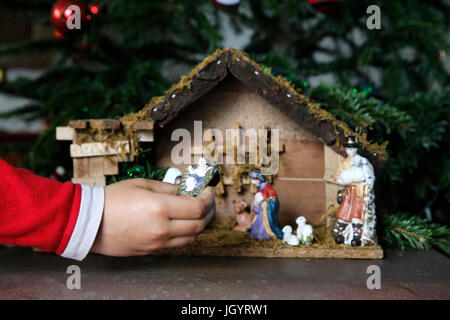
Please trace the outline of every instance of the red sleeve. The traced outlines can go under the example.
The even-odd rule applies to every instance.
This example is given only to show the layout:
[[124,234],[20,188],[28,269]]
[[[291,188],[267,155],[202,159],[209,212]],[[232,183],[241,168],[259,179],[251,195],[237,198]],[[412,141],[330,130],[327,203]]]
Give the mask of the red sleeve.
[[77,220],[81,198],[81,186],[70,182],[63,183],[50,179],[39,177],[26,170],[14,168],[0,159],[0,243],[10,245],[29,246],[61,254],[68,244]]

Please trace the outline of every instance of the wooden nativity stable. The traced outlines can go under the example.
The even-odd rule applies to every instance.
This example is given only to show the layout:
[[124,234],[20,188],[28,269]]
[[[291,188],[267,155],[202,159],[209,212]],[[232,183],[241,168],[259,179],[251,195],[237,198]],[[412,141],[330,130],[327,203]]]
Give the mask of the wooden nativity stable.
[[[381,247],[352,247],[334,244],[330,231],[337,207],[337,191],[343,188],[330,179],[345,156],[344,144],[346,136],[352,135],[357,136],[362,144],[360,154],[369,159],[378,173],[388,159],[383,145],[370,143],[366,138],[353,132],[347,124],[337,121],[333,116],[295,89],[282,77],[272,75],[269,69],[256,63],[245,54],[235,49],[229,48],[220,50],[209,56],[169,89],[164,96],[155,97],[138,113],[127,115],[117,120],[72,120],[67,127],[57,128],[57,138],[61,140],[73,140],[70,150],[74,163],[74,182],[104,185],[106,175],[117,174],[118,163],[122,161],[132,161],[142,142],[151,143],[155,164],[160,167],[178,167],[183,173],[187,165],[173,163],[171,158],[172,148],[180,142],[170,140],[175,129],[187,129],[194,139],[194,121],[201,121],[203,133],[218,128],[226,138],[226,129],[279,129],[279,148],[269,152],[279,152],[280,168],[276,175],[268,177],[279,196],[280,206],[279,219],[281,227],[289,223],[296,229],[295,218],[303,216],[315,227],[316,241],[312,246],[289,247],[280,241],[257,241],[249,238],[248,234],[230,231],[226,226],[232,225],[233,209],[232,200],[244,199],[251,204],[253,192],[246,173],[253,167],[245,164],[221,164],[222,179],[216,189],[217,214],[215,220],[217,228],[205,231],[194,244],[186,248],[166,250],[164,254],[297,257],[316,258],[382,258],[383,254]],[[239,137],[232,143],[224,139],[225,146],[214,145],[214,138],[202,144],[215,147],[214,156],[241,143],[248,151],[248,141]],[[192,148],[192,164],[195,156],[201,155],[204,149]]]

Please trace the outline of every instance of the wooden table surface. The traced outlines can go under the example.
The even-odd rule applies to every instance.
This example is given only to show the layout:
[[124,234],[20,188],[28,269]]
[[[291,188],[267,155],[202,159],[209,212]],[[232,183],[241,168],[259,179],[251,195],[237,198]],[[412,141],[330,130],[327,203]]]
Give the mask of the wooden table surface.
[[[450,299],[450,259],[434,251],[422,251],[387,249],[383,260],[306,259],[270,258],[150,257],[112,258],[92,254],[81,263],[49,254],[33,252],[28,248],[0,248],[0,299],[198,299]],[[76,265],[80,267],[81,275],[81,290],[69,290],[66,283],[70,274],[66,273],[69,265]],[[378,265],[381,271],[381,289],[368,289],[366,283],[369,276],[366,269],[371,265]]]

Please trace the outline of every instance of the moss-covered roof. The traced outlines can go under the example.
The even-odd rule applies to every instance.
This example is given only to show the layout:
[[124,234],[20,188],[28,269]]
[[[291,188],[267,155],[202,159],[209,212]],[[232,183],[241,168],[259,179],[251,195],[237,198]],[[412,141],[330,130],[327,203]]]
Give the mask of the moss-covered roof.
[[186,107],[200,98],[220,83],[227,75],[231,74],[256,93],[264,98],[302,126],[311,132],[338,153],[344,155],[344,147],[345,137],[350,135],[357,136],[362,145],[361,154],[369,158],[374,165],[376,169],[382,169],[388,157],[385,148],[387,143],[379,144],[368,141],[367,137],[354,132],[347,124],[338,120],[330,113],[301,93],[287,80],[281,76],[275,76],[270,73],[265,66],[258,64],[243,52],[233,48],[227,48],[217,50],[197,65],[186,75],[181,77],[180,81],[176,83],[162,96],[155,97],[142,109],[136,113],[126,115],[120,120],[129,120],[133,121],[152,120],[160,127],[164,126]]

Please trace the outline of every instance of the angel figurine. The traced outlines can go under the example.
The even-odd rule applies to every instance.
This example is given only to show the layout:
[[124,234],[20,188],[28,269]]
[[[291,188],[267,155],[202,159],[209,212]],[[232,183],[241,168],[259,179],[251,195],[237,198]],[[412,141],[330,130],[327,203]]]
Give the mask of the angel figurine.
[[356,136],[350,136],[346,138],[345,150],[347,157],[340,165],[334,177],[335,182],[341,185],[345,186],[345,191],[338,195],[341,201],[340,208],[336,214],[337,220],[337,225],[335,241],[338,244],[351,244],[352,246],[377,245],[376,228],[376,220],[374,199],[375,199],[373,188],[374,188],[375,176],[373,167],[368,160],[357,153],[361,145]]

